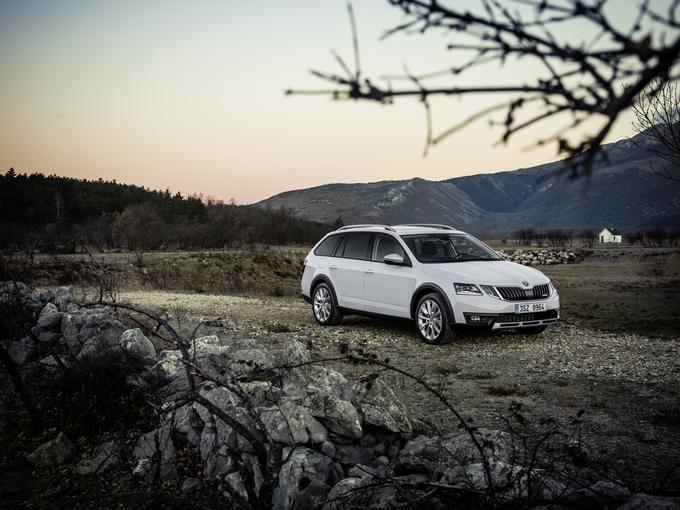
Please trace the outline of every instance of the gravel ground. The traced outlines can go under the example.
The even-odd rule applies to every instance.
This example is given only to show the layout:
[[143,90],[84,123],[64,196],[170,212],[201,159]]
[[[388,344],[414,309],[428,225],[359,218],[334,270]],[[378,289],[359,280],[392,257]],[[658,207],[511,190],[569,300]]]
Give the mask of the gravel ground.
[[[463,332],[455,343],[444,346],[429,346],[421,342],[411,322],[382,320],[350,316],[339,327],[323,328],[314,323],[309,305],[298,298],[255,298],[158,292],[137,291],[122,293],[121,300],[178,315],[187,323],[219,317],[222,324],[213,331],[221,335],[257,337],[275,352],[289,337],[294,336],[312,346],[316,357],[337,356],[339,346],[346,344],[364,348],[439,387],[463,413],[481,426],[502,428],[511,402],[521,403],[523,415],[538,422],[542,418],[554,418],[567,430],[572,428],[578,413],[583,412],[582,433],[594,456],[619,464],[620,470],[640,480],[658,478],[660,472],[680,460],[680,336],[658,338],[588,329],[577,322],[559,324],[537,337],[507,332],[500,334],[472,331]],[[442,430],[451,430],[456,426],[446,411],[414,383],[389,373],[387,378],[414,416]],[[336,363],[335,367],[351,378],[366,372],[365,367]]]

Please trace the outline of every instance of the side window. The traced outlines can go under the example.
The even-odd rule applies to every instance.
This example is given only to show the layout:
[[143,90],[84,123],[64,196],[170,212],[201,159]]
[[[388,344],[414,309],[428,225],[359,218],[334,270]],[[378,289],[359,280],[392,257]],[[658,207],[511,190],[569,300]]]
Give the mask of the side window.
[[318,246],[314,252],[318,256],[332,256],[337,246],[341,236],[337,235],[333,235],[328,237]]
[[397,254],[406,259],[405,253],[398,241],[394,237],[387,235],[379,235],[376,244],[373,260],[376,261],[382,262],[385,256],[391,254]]
[[369,260],[369,251],[371,244],[372,234],[368,233],[353,233],[346,236],[347,240],[345,244],[342,257],[347,258],[365,260]]

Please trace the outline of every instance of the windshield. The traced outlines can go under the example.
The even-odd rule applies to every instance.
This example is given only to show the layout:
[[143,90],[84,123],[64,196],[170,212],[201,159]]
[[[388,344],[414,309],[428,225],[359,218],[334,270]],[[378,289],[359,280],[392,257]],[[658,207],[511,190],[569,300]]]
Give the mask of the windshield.
[[503,259],[496,252],[480,241],[470,236],[463,234],[419,234],[402,236],[402,238],[420,263],[444,263],[474,261],[494,261]]

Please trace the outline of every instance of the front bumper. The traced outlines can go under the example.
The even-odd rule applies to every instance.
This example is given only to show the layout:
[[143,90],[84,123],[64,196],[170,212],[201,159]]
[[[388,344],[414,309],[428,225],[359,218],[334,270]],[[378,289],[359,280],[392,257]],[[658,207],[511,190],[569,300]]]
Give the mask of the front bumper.
[[[468,296],[450,295],[454,311],[455,323],[462,325],[481,326],[493,329],[511,329],[527,327],[538,327],[558,323],[560,316],[560,304],[558,292],[554,291],[548,298],[528,301],[513,301],[496,299],[486,296]],[[531,313],[515,314],[515,305],[519,303],[546,303],[546,311]]]

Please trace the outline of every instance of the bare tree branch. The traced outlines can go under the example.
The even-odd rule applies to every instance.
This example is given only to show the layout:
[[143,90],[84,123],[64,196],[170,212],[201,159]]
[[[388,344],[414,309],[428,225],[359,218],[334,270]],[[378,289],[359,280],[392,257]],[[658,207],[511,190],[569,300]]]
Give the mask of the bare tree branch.
[[[359,68],[358,40],[353,10],[349,7],[355,62],[354,74],[336,57],[348,78],[331,73],[312,71],[313,76],[331,84],[331,88],[318,90],[287,90],[285,94],[328,95],[337,100],[364,100],[390,104],[402,97],[417,97],[423,102],[428,120],[427,146],[435,145],[471,122],[504,109],[506,113],[499,141],[507,144],[515,133],[568,112],[574,119],[567,125],[571,131],[588,119],[600,119],[604,121],[594,134],[583,134],[575,142],[569,142],[563,130],[537,144],[555,143],[558,154],[569,157],[573,177],[590,172],[602,144],[621,114],[637,102],[640,97],[677,78],[677,65],[680,60],[680,24],[676,18],[680,1],[674,0],[665,14],[654,11],[646,0],[635,7],[632,25],[626,30],[617,27],[606,13],[607,0],[583,0],[571,3],[554,0],[481,0],[472,7],[438,0],[388,0],[390,4],[402,11],[406,21],[386,31],[383,38],[401,34],[437,32],[455,40],[446,43],[454,59],[466,54],[462,64],[449,65],[442,71],[420,74],[389,75],[379,78],[388,81],[384,86],[364,77]],[[453,126],[438,136],[432,136],[430,98],[434,96],[463,96],[473,94],[500,94],[507,97],[500,106],[490,106],[464,120],[456,119]],[[547,74],[531,77],[517,72],[518,82],[471,86],[456,84],[430,86],[426,81],[464,75],[470,68],[492,64],[510,66],[521,60],[537,61]],[[590,37],[580,42],[569,27],[589,27],[582,37]],[[414,86],[391,87],[391,81],[409,80]],[[538,111],[526,109],[528,102],[538,103]],[[565,38],[557,34],[571,34]]]

